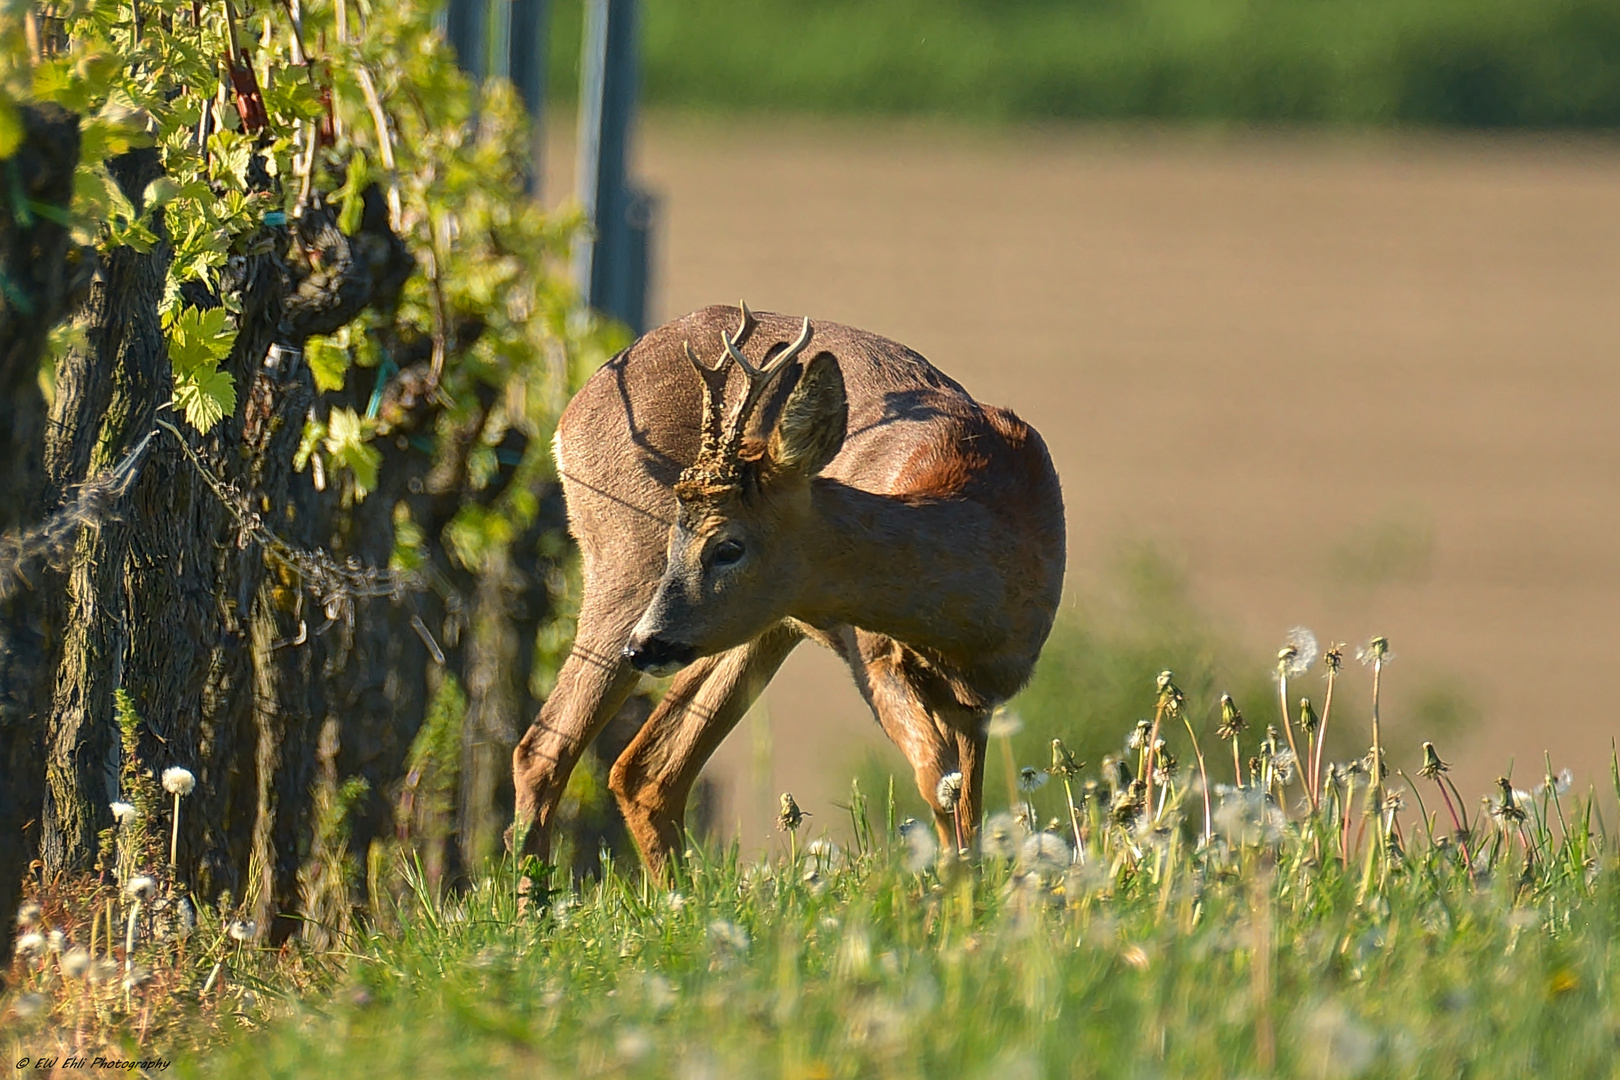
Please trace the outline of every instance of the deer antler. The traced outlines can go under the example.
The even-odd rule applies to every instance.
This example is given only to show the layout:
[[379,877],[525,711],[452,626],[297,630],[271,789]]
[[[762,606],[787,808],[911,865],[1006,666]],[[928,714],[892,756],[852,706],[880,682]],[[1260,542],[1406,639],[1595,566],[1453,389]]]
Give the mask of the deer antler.
[[[753,315],[745,303],[739,302],[740,320],[737,330],[731,336],[722,330],[719,335],[725,352],[712,369],[701,361],[689,342],[684,343],[686,355],[703,384],[703,418],[702,438],[698,458],[682,475],[675,489],[678,497],[695,496],[735,484],[740,450],[748,420],[776,376],[804,350],[813,335],[810,320],[806,317],[798,337],[781,352],[757,368],[744,357],[737,346],[753,324]],[[736,362],[748,381],[747,391],[728,419],[723,419],[725,390],[731,362]]]
[[[782,352],[759,367],[752,365],[736,347],[735,343],[722,332],[721,338],[730,359],[738,365],[747,377],[749,385],[745,396],[733,413],[724,433],[724,441],[721,448],[725,459],[734,460],[740,447],[748,419],[775,377],[803,351],[811,339],[813,332],[809,318],[805,316],[799,336]],[[741,305],[745,321],[750,315],[745,305]]]

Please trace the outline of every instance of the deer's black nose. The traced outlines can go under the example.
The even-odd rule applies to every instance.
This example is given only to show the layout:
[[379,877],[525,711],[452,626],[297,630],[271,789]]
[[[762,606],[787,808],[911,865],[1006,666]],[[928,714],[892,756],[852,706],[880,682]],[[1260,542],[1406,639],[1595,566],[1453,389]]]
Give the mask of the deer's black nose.
[[657,637],[642,640],[633,639],[622,649],[622,654],[637,670],[659,676],[672,674],[688,665],[695,657],[695,648],[689,645],[673,642]]

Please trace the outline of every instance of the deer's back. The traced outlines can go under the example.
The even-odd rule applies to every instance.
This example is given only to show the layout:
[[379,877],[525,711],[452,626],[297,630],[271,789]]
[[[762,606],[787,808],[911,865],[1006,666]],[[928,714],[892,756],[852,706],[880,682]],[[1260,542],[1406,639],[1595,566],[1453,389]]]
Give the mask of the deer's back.
[[[1012,636],[1031,640],[1037,652],[1057,603],[1063,571],[1064,521],[1058,481],[1041,437],[1010,411],[982,404],[916,352],[894,341],[838,323],[813,321],[814,338],[795,365],[801,367],[821,351],[834,354],[844,378],[849,414],[844,446],[821,475],[874,494],[960,507],[958,535],[941,540],[982,546],[985,558],[998,564],[1016,606],[1028,614],[1030,625]],[[588,574],[596,560],[610,557],[617,573],[638,574],[629,564],[649,560],[656,581],[677,505],[671,487],[700,451],[701,386],[682,350],[687,342],[710,367],[724,355],[719,333],[737,329],[736,307],[708,307],[652,330],[598,371],[569,405],[559,423],[556,446],[574,531],[585,553]],[[800,327],[794,318],[761,311],[739,348],[756,365],[771,347],[793,340]],[[770,430],[798,374],[785,371],[749,429],[754,440]],[[732,369],[728,402],[743,395],[742,376]]]

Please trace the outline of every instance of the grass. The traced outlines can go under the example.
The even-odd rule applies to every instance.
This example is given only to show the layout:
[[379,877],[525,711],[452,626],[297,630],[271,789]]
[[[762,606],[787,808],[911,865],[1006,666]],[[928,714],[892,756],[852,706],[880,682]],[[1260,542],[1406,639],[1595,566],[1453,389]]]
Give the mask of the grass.
[[[1065,118],[1308,124],[1407,124],[1477,127],[1611,127],[1620,122],[1620,5],[1611,0],[849,0],[644,0],[644,99],[654,104],[719,111],[748,110],[952,115],[989,121]],[[576,92],[581,5],[569,0],[556,4],[552,56],[553,90],[565,98]]]
[[[1264,707],[1256,703],[1242,750],[1258,761],[1240,789],[1222,784],[1225,746],[1203,726],[1213,812],[1206,832],[1195,756],[1158,772],[1153,806],[1143,805],[1150,750],[1134,749],[1075,775],[1031,776],[1016,804],[987,822],[981,854],[968,861],[937,851],[930,831],[902,821],[891,790],[852,790],[848,844],[784,835],[765,861],[696,843],[667,888],[610,863],[600,881],[572,883],[552,873],[551,891],[523,894],[517,866],[501,864],[460,894],[443,895],[408,856],[380,877],[394,886],[336,947],[257,948],[227,912],[203,912],[186,935],[158,901],[135,913],[135,953],[122,951],[129,900],[111,912],[118,934],[99,976],[67,955],[87,940],[86,913],[111,909],[108,888],[41,890],[30,954],[14,967],[0,1044],[14,1059],[86,1050],[124,1057],[175,1056],[181,1076],[263,1077],[396,1072],[447,1077],[509,1074],[602,1077],[1155,1077],[1620,1077],[1620,847],[1591,789],[1578,793],[1557,776],[1527,793],[1505,786],[1481,809],[1448,785],[1439,757],[1391,758],[1390,799],[1368,798],[1367,766],[1346,763],[1324,772],[1315,815],[1281,745],[1262,737]],[[1195,706],[1173,677],[1137,687],[1144,711],[1170,729]],[[1333,723],[1368,739],[1368,711],[1336,704]],[[1369,682],[1351,660],[1339,678]],[[1620,795],[1620,760],[1605,779]]]

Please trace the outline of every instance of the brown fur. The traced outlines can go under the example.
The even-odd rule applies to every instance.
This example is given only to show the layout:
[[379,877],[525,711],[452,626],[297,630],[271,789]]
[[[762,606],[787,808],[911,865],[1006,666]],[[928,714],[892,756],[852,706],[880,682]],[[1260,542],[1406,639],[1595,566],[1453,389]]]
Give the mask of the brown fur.
[[[584,554],[585,592],[576,642],[554,692],[513,756],[520,822],[531,827],[527,848],[543,852],[547,823],[578,754],[633,687],[637,674],[619,654],[626,642],[665,637],[693,647],[700,658],[679,673],[663,701],[611,772],[610,781],[649,867],[659,869],[678,843],[687,792],[702,765],[799,640],[808,635],[843,656],[876,717],[913,766],[919,788],[932,805],[939,776],[958,768],[964,773],[963,818],[978,821],[986,716],[1026,682],[1051,625],[1062,584],[1065,538],[1059,484],[1039,434],[1009,411],[982,405],[910,349],[874,335],[832,323],[814,323],[811,347],[783,370],[748,423],[739,457],[704,483],[698,468],[704,412],[703,384],[684,354],[687,343],[711,367],[720,353],[718,334],[738,327],[737,309],[714,306],[653,330],[595,375],[563,414],[556,442],[572,528]],[[797,321],[762,312],[737,345],[755,366],[798,334]],[[710,563],[721,539],[742,543],[748,558],[723,572]],[[740,371],[724,371],[730,401],[744,393]],[[936,804],[936,824],[954,845],[954,822]]]

